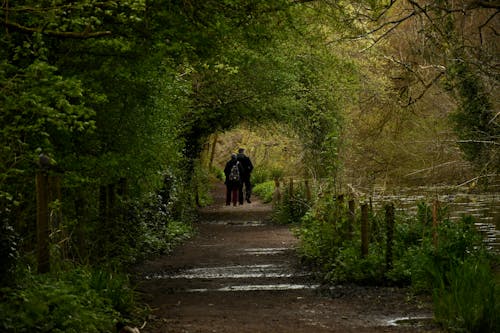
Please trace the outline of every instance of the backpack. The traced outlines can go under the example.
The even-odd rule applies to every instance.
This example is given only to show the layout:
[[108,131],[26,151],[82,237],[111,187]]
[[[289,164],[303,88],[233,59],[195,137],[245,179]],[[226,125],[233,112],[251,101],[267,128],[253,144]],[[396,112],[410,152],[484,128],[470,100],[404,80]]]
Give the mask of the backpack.
[[229,176],[229,181],[238,181],[240,180],[239,163],[238,161],[237,163],[232,166]]

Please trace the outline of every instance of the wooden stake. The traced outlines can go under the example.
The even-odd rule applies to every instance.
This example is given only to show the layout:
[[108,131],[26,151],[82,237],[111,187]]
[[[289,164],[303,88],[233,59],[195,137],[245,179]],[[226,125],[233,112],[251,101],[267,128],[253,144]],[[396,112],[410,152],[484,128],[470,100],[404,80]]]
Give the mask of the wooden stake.
[[394,227],[395,221],[394,210],[394,206],[392,203],[385,206],[385,216],[387,236],[386,260],[386,269],[388,270],[392,268],[393,262],[393,255],[392,248],[394,240]]
[[355,222],[355,201],[353,200],[349,200],[348,205],[348,234],[350,239],[352,236],[353,231]]
[[438,222],[439,224],[438,217],[439,206],[440,204],[439,202],[436,198],[433,203],[432,211],[433,231],[433,240],[434,246],[437,250],[438,244],[438,235],[437,231],[438,227]]
[[369,238],[368,211],[368,205],[365,203],[361,205],[361,242],[362,240],[361,249],[361,253],[363,258],[367,256],[368,254],[369,242]]
[[309,203],[310,202],[312,197],[311,196],[311,191],[310,187],[309,182],[308,180],[305,180],[305,191],[306,199]]
[[273,205],[275,206],[281,203],[281,196],[280,183],[278,178],[275,178],[274,180],[275,188],[273,194]]

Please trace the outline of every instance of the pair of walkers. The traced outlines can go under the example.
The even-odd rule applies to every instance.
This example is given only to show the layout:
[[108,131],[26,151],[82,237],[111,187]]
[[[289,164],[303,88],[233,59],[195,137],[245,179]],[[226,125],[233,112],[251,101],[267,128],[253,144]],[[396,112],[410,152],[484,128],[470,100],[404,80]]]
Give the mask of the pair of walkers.
[[[247,203],[251,203],[250,196],[251,198],[251,188],[250,177],[253,169],[253,165],[249,157],[245,155],[243,148],[239,148],[238,154],[231,154],[231,159],[226,164],[224,171],[225,175],[226,193],[226,205],[230,205],[231,201],[235,207],[239,201],[240,206],[246,199]],[[243,192],[243,187],[245,187],[245,198]]]

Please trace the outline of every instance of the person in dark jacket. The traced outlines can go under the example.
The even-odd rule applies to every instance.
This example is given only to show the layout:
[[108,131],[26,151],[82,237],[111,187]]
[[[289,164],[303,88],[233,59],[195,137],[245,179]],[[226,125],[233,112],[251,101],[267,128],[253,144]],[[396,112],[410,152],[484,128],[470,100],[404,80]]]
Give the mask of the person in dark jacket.
[[[230,160],[226,164],[224,169],[226,190],[226,205],[230,205],[231,201],[235,207],[238,201],[239,189],[240,191],[243,169],[241,163],[237,159],[237,155],[233,153]],[[233,166],[237,167],[233,171]]]
[[251,174],[253,170],[253,165],[249,157],[245,155],[245,151],[243,148],[239,148],[237,156],[237,160],[241,163],[243,171],[241,177],[241,185],[239,189],[239,203],[243,205],[243,184],[245,187],[245,198],[248,203],[251,203],[250,196],[251,198],[251,192],[252,188],[250,180]]

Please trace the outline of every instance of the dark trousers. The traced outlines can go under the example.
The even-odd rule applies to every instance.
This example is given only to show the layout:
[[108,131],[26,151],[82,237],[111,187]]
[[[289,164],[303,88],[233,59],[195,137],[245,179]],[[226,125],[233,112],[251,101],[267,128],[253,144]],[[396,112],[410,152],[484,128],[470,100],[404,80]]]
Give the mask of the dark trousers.
[[252,187],[251,186],[250,179],[248,178],[244,178],[246,179],[242,179],[242,183],[239,188],[239,196],[238,194],[240,204],[243,204],[244,199],[243,192],[243,185],[245,188],[245,198],[248,202],[250,199],[251,195],[251,191]]
[[232,201],[233,205],[236,205],[238,201],[238,191],[239,187],[237,185],[233,185],[229,184],[230,185],[226,185],[226,205],[230,205]]

